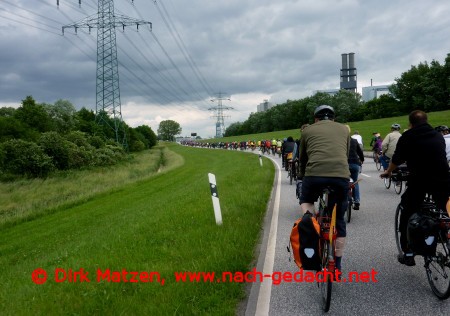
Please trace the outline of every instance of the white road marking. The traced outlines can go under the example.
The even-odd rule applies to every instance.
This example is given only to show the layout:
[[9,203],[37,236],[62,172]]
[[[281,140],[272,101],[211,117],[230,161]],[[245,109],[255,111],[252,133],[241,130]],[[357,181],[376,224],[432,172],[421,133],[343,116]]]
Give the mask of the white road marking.
[[[275,198],[272,217],[270,230],[268,240],[266,255],[264,263],[263,272],[264,275],[272,275],[274,263],[277,233],[279,212],[280,201],[281,181],[281,171],[279,166],[277,162],[269,157],[276,164],[278,172],[277,183],[277,189],[275,194]],[[271,294],[272,283],[268,280],[264,280],[261,284],[257,302],[257,305],[255,315],[269,315],[270,302]]]

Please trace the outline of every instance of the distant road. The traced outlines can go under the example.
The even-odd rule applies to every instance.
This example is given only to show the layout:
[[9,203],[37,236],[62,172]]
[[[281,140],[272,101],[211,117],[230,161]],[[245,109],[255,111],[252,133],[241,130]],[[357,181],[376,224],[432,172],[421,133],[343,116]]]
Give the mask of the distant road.
[[[372,160],[367,158],[361,175],[361,210],[353,211],[351,222],[347,226],[348,238],[343,260],[344,275],[351,271],[376,273],[376,282],[365,283],[361,282],[334,284],[331,306],[329,315],[450,315],[450,299],[441,302],[434,296],[428,284],[422,258],[416,256],[416,267],[407,267],[398,263],[394,235],[394,213],[400,198],[392,188],[386,189]],[[289,271],[295,273],[298,269],[293,261],[289,262],[289,255],[286,249],[289,241],[289,236],[293,223],[300,215],[300,207],[295,196],[295,185],[290,185],[286,170],[280,171],[281,161],[278,157],[270,156],[274,162],[277,170],[274,190],[264,229],[264,236],[256,270],[268,273]],[[321,315],[320,293],[316,283],[282,283],[274,286],[270,280],[266,279],[263,283],[253,283],[247,305],[245,315]]]

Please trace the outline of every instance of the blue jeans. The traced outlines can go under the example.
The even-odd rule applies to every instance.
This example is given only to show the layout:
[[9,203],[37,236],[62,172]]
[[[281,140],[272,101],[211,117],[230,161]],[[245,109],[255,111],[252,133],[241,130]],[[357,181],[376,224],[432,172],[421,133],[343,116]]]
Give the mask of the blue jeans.
[[380,156],[379,159],[380,162],[383,167],[384,170],[387,170],[389,165],[390,159],[390,158],[386,156],[384,154]]
[[[361,166],[358,164],[349,164],[349,168],[352,180],[355,182],[359,179],[358,178],[360,171]],[[359,204],[360,203],[360,199],[359,184],[357,183],[354,188],[353,191],[353,196],[354,202]]]

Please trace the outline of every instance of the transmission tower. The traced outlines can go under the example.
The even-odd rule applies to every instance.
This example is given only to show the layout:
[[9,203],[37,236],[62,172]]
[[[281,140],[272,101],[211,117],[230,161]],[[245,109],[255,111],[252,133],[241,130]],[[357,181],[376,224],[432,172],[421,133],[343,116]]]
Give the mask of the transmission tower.
[[223,111],[225,110],[229,110],[233,109],[233,107],[229,107],[223,106],[222,101],[224,100],[231,101],[230,98],[224,97],[223,98],[223,94],[219,92],[219,93],[216,94],[219,96],[215,99],[210,100],[213,102],[218,100],[218,105],[213,107],[209,108],[210,111],[217,111],[215,115],[211,116],[214,118],[217,118],[216,127],[216,138],[218,138],[223,137],[223,136],[225,132],[224,116]]
[[[120,27],[124,30],[126,26],[135,26],[138,30],[140,25],[149,25],[151,31],[151,22],[132,18],[114,13],[114,0],[98,0],[98,13],[73,24],[62,26],[63,35],[66,28],[74,28],[76,34],[78,29],[87,28],[90,34],[91,28],[97,28],[97,58],[96,81],[96,116],[98,124],[105,124],[113,129],[115,133],[116,141],[121,144],[126,148],[127,144],[126,136],[122,118],[121,108],[117,52],[116,37],[116,27]],[[57,5],[59,5],[59,0],[57,0]],[[81,5],[81,0],[79,0],[79,4]]]

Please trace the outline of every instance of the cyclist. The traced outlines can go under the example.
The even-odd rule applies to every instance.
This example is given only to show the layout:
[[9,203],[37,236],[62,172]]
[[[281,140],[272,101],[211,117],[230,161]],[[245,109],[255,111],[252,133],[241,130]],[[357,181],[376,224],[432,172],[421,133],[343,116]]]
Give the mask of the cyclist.
[[372,135],[371,141],[369,145],[369,146],[373,147],[374,144],[378,138],[380,136],[378,132],[373,132],[373,137]]
[[282,141],[279,139],[278,139],[276,144],[277,148],[277,152],[280,156],[281,155]]
[[259,142],[260,151],[262,152],[263,155],[265,152],[265,140],[262,140],[260,141]]
[[283,164],[282,164],[285,168],[285,170],[288,170],[287,158],[286,158],[288,154],[293,153],[295,145],[295,143],[292,136],[289,136],[286,141],[282,144],[282,150]]
[[382,156],[380,157],[380,161],[385,171],[388,167],[388,164],[390,159],[394,153],[398,141],[401,136],[400,131],[401,125],[396,123],[391,126],[391,132],[386,136],[382,142]]
[[376,140],[374,142],[372,147],[372,151],[376,153],[379,156],[382,151],[382,141],[383,141],[379,135]]
[[[359,174],[361,170],[362,163],[364,162],[364,156],[362,148],[358,142],[357,139],[352,136],[350,142],[350,146],[348,160],[350,174],[353,181],[356,182],[358,179]],[[355,210],[359,210],[360,204],[360,198],[359,183],[356,183],[354,187],[353,194],[354,203],[353,208]],[[350,132],[350,127],[348,124],[347,126]]]
[[276,151],[277,141],[275,138],[273,140],[272,138],[271,145],[272,154],[275,155]]
[[300,196],[300,202],[303,213],[310,212],[312,213],[314,209],[314,203],[322,193],[324,188],[329,187],[335,192],[331,197],[331,206],[335,201],[337,205],[336,227],[337,231],[336,248],[335,252],[336,256],[336,268],[341,271],[341,261],[345,244],[346,230],[346,225],[344,217],[348,204],[349,179],[350,175],[348,163],[348,154],[350,143],[350,137],[348,128],[342,124],[334,122],[335,112],[331,106],[325,105],[319,105],[314,112],[315,123],[304,129],[302,135],[300,142],[300,169],[299,176],[302,181],[302,188]]
[[406,131],[399,140],[394,153],[387,170],[380,175],[381,178],[391,176],[393,170],[406,161],[409,172],[408,185],[404,193],[401,198],[402,211],[399,224],[401,246],[404,253],[398,255],[398,261],[408,266],[415,266],[414,254],[409,248],[407,242],[406,230],[408,221],[411,215],[419,211],[423,200],[427,192],[431,194],[438,207],[445,209],[450,193],[450,185],[449,166],[447,162],[445,150],[445,142],[442,135],[432,128],[428,123],[426,113],[417,109],[409,114],[410,129]]
[[449,161],[450,163],[450,136],[449,129],[447,126],[443,125],[436,127],[436,130],[442,134],[444,138],[446,145],[446,153],[447,161]]
[[361,148],[364,148],[363,143],[362,137],[359,133],[358,131],[355,131],[353,135],[351,137],[354,139],[356,139]]

